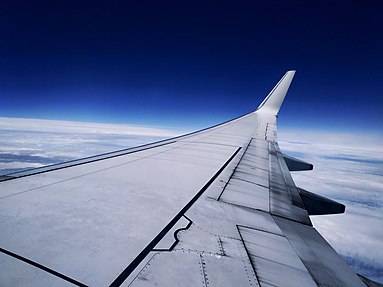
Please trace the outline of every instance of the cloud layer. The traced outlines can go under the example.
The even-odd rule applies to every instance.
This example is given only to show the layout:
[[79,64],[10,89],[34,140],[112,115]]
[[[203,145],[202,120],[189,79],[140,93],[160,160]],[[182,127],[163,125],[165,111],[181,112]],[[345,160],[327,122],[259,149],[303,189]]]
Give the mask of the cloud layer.
[[25,169],[38,167],[99,154],[140,145],[151,142],[178,135],[182,132],[173,130],[168,130],[157,128],[135,126],[133,125],[125,125],[90,123],[33,119],[9,118],[0,118],[0,175],[18,171]]
[[316,133],[293,130],[279,133],[279,145],[284,153],[298,157],[314,164],[314,170],[307,172],[295,172],[293,175],[296,185],[310,191],[336,200],[346,205],[346,213],[339,215],[317,216],[311,217],[315,227],[356,272],[383,283],[383,155],[380,150],[380,145],[383,139],[382,135],[362,135],[320,132]]

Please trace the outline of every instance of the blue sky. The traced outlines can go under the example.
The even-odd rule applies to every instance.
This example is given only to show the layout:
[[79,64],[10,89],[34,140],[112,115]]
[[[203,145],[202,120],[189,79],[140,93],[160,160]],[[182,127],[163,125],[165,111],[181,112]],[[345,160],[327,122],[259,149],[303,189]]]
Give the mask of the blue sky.
[[281,111],[282,127],[361,131],[381,130],[383,126],[381,114],[383,105],[381,76],[383,71],[383,23],[381,15],[383,4],[379,1],[324,1],[314,3],[308,1],[64,1],[3,1],[0,13],[0,116],[89,121],[94,122],[127,123],[194,129],[217,123],[255,109],[287,69],[296,69],[297,73],[286,103]]

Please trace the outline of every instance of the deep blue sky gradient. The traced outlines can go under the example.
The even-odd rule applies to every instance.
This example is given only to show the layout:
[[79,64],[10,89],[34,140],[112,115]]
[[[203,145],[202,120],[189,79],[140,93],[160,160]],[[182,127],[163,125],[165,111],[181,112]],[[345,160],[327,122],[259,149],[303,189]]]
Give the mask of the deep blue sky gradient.
[[383,128],[383,82],[383,2],[379,1],[128,1],[13,1],[2,1],[0,13],[0,116],[22,117],[143,124],[191,129],[200,128],[223,121],[255,109],[287,69],[297,69],[296,76],[280,115],[282,126],[320,129],[381,132]]

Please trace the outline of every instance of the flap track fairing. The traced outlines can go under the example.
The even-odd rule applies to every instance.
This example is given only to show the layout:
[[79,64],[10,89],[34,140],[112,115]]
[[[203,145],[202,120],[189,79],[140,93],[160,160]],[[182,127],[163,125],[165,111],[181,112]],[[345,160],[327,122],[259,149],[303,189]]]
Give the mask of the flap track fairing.
[[300,171],[309,170],[313,170],[313,165],[311,164],[296,158],[283,154],[284,159],[288,167],[289,171]]
[[345,205],[342,204],[322,196],[312,193],[301,188],[298,188],[298,190],[304,205],[309,215],[317,215],[336,214],[340,214],[345,212]]

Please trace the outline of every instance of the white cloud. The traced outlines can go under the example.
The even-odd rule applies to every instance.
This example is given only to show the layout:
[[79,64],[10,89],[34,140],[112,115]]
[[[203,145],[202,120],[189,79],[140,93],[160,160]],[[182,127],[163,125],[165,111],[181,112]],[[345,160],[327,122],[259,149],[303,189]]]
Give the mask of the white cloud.
[[39,167],[44,166],[44,164],[38,163],[19,162],[11,162],[3,163],[5,162],[0,162],[0,170],[9,169],[16,169],[31,168],[35,168]]
[[0,117],[0,130],[26,131],[33,132],[71,133],[82,134],[108,134],[129,135],[144,136],[167,137],[173,137],[182,134],[182,131],[169,129],[157,128],[144,126],[121,124],[92,123],[88,122],[63,121],[55,120],[36,119],[16,118]]
[[30,168],[57,163],[127,148],[157,141],[162,139],[179,135],[182,132],[173,130],[129,125],[90,123],[17,118],[8,118],[0,117],[0,174],[3,174],[16,171],[23,168]]

